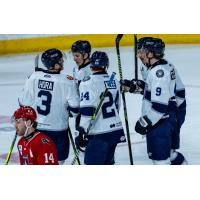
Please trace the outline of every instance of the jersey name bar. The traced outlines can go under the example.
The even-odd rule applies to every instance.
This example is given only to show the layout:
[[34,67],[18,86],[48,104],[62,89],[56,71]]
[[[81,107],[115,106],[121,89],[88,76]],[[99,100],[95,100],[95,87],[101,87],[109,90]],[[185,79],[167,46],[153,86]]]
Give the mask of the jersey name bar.
[[53,91],[54,83],[54,82],[42,80],[39,80],[38,84],[38,88],[40,89]]

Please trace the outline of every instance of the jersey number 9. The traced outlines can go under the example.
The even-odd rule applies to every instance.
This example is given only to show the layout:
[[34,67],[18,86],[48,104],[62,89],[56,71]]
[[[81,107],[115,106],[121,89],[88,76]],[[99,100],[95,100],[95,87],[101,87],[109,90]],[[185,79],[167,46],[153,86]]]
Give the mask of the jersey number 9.
[[158,87],[156,89],[156,96],[160,96],[161,94],[161,89],[162,88]]

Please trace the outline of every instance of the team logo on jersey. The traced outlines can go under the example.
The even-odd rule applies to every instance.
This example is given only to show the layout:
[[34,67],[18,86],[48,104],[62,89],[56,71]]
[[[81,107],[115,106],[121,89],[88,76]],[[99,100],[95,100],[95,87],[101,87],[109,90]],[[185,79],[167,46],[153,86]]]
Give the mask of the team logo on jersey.
[[108,85],[109,81],[104,81],[105,85],[108,89],[116,89],[117,87],[116,88],[116,83],[114,79],[110,85]]
[[51,75],[47,74],[45,74],[44,77],[47,78],[51,78]]
[[156,71],[156,75],[158,78],[162,78],[164,75],[164,71],[161,69],[160,69]]
[[110,128],[114,128],[115,126],[115,124],[110,124]]
[[39,79],[38,86],[39,89],[48,90],[52,91],[54,86],[54,82],[50,81],[40,80]]
[[42,138],[41,141],[43,143],[49,143],[49,140],[46,138]]

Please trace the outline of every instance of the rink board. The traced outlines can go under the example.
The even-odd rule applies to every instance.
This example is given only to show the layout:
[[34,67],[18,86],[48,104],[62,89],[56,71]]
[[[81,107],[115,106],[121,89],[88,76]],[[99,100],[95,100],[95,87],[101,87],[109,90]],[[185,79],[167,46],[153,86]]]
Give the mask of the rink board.
[[[110,47],[115,47],[115,42],[116,34],[89,34],[79,35],[76,34],[72,35],[66,35],[54,36],[44,35],[44,37],[27,38],[7,40],[0,40],[0,55],[13,54],[25,53],[36,52],[40,52],[46,49],[51,48],[58,48],[64,50],[69,50],[74,42],[78,40],[89,40],[93,48]],[[138,38],[145,36],[152,36],[162,38],[166,44],[200,44],[200,34],[138,34]],[[134,46],[134,34],[125,34],[121,42],[121,46]]]

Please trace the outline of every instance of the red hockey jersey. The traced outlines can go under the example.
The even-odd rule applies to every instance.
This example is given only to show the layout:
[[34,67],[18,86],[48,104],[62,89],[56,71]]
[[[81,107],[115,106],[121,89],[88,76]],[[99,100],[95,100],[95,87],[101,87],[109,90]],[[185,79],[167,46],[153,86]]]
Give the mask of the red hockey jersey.
[[17,146],[19,152],[20,164],[23,165],[58,165],[58,160],[56,147],[53,141],[47,136],[39,132],[34,132],[29,135],[20,139]]

